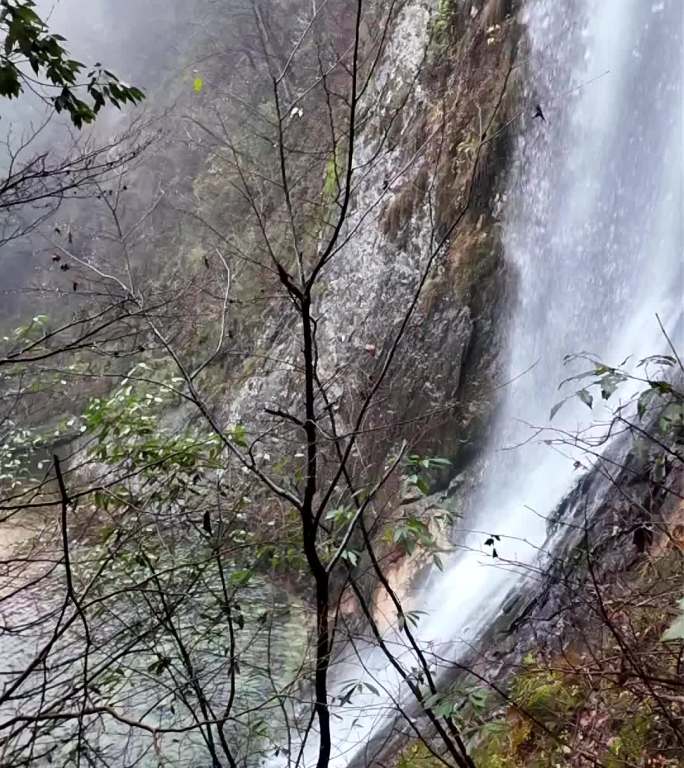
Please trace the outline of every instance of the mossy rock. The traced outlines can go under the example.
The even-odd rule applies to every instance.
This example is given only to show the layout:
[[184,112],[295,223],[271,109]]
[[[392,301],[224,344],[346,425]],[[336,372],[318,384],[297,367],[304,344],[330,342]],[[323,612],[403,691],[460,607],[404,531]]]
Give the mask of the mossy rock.
[[602,763],[606,768],[628,768],[635,765],[640,765],[648,746],[648,738],[653,726],[653,715],[650,710],[644,709],[624,722],[617,735],[613,740],[607,754],[603,756]]
[[487,724],[482,730],[480,734],[481,743],[474,751],[472,756],[478,768],[520,768],[519,751],[530,737],[532,732],[531,723],[524,720],[514,721],[504,718]]
[[550,768],[567,768],[568,764],[560,743],[545,734],[540,734],[531,720],[514,712],[507,717],[496,720],[484,726],[479,733],[479,743],[471,755],[477,768]]
[[443,763],[434,755],[430,751],[424,743],[420,742],[416,742],[409,745],[402,753],[397,764],[396,768],[443,768]]
[[547,725],[567,723],[568,719],[582,706],[582,693],[579,687],[559,672],[529,666],[513,680],[511,688],[511,697],[518,707],[530,717]]

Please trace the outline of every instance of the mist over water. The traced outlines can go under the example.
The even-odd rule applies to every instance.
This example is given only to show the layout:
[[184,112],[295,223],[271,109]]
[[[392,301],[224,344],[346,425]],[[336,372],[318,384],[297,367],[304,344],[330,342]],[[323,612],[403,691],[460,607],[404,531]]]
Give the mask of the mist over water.
[[[684,340],[682,309],[684,297],[684,243],[682,231],[682,70],[682,37],[684,7],[676,0],[650,3],[639,0],[606,0],[602,3],[541,0],[529,3],[524,15],[531,45],[526,97],[531,109],[521,126],[518,151],[503,209],[505,255],[519,277],[517,301],[509,334],[510,377],[523,373],[510,385],[490,444],[488,465],[469,526],[479,532],[465,535],[464,552],[455,555],[443,574],[433,572],[419,607],[427,612],[416,631],[424,647],[441,658],[457,658],[499,612],[502,602],[546,540],[546,519],[578,478],[571,459],[534,440],[532,428],[548,426],[550,408],[565,394],[557,389],[560,381],[575,371],[562,366],[565,354],[589,351],[610,365],[664,351],[665,341],[657,326],[657,312],[680,349]],[[336,766],[343,766],[366,750],[372,735],[402,699],[402,686],[380,650],[368,646],[340,677],[368,679],[384,691],[381,697],[365,695],[338,711]],[[566,403],[552,425],[573,431],[608,413],[599,406],[592,414],[578,401]],[[501,536],[499,555],[524,567],[517,569],[497,567],[483,544],[487,532]],[[399,636],[387,638],[406,662],[410,656]],[[543,106],[547,122],[531,119],[537,101]],[[504,450],[519,443],[527,443],[515,450]]]
[[[69,55],[85,65],[81,80],[85,80],[90,67],[99,62],[123,81],[143,89],[148,95],[142,107],[118,109],[108,105],[101,111],[96,122],[77,132],[66,115],[56,115],[50,105],[27,89],[16,99],[0,99],[0,141],[11,149],[0,152],[0,170],[7,172],[13,152],[25,145],[18,158],[24,163],[45,151],[53,164],[69,157],[85,146],[105,145],[126,132],[133,118],[144,120],[171,107],[178,96],[178,83],[191,78],[197,39],[206,40],[208,22],[198,10],[205,4],[199,0],[51,0],[36,0],[37,11],[52,33],[64,36]],[[49,287],[49,281],[41,271],[45,264],[44,239],[35,233],[0,246],[0,321],[15,322],[13,327],[34,314],[35,295],[31,290],[37,286]],[[22,214],[30,218],[36,209],[27,208]],[[48,89],[45,95],[55,95]]]

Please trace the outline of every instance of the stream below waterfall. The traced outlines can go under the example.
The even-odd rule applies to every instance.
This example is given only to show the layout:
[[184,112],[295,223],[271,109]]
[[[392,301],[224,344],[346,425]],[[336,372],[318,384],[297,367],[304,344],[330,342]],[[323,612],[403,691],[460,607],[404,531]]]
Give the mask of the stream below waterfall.
[[[176,650],[168,640],[141,645],[134,655],[121,652],[127,643],[115,640],[146,617],[145,612],[126,599],[123,588],[118,601],[101,614],[91,605],[89,669],[108,668],[89,693],[91,703],[114,702],[123,720],[97,723],[88,738],[99,754],[112,756],[120,766],[195,768],[211,764],[205,741],[183,705],[184,698],[169,688],[158,672]],[[0,679],[7,684],[25,672],[47,644],[56,628],[67,623],[70,611],[64,612],[64,579],[60,569],[61,551],[53,545],[57,538],[51,521],[38,513],[18,525],[4,525],[0,542]],[[240,660],[239,687],[235,694],[235,706],[248,713],[254,707],[254,716],[248,719],[255,754],[263,747],[262,718],[274,716],[275,703],[265,711],[259,706],[273,691],[295,679],[306,652],[308,625],[307,611],[300,601],[276,584],[256,576],[240,590],[240,612],[249,629],[237,636],[235,654]],[[211,615],[216,613],[216,604],[206,590],[191,592],[177,623],[181,632],[195,632],[192,648],[196,672],[214,706],[225,705],[228,694],[225,665],[227,639],[224,632],[213,631]],[[84,645],[83,628],[76,621],[52,648],[50,670],[38,666],[29,674],[19,696],[0,705],[0,720],[5,724],[14,717],[30,711],[40,699],[43,684],[53,697],[68,696],[74,679],[62,673],[62,666],[83,668],[83,659],[70,659],[73,649]],[[72,765],[78,743],[69,727],[36,736],[28,729],[21,738],[39,755],[43,747],[52,747],[49,758],[35,758],[32,764],[41,766]],[[76,543],[71,550],[71,561],[81,570],[93,561],[93,541]],[[153,737],[139,728],[132,736],[124,718],[147,719],[166,731]],[[231,742],[240,745],[246,742],[245,730],[229,722],[223,727]],[[265,631],[259,615],[274,615],[273,627]],[[277,720],[269,725],[271,734],[282,733],[283,725]],[[25,555],[31,566],[27,569],[21,568]],[[123,586],[128,578],[122,574],[118,586]],[[268,658],[268,672],[261,662]],[[252,758],[248,765],[255,766],[257,758]],[[96,604],[98,594],[90,597]],[[230,569],[224,575],[230,581]]]

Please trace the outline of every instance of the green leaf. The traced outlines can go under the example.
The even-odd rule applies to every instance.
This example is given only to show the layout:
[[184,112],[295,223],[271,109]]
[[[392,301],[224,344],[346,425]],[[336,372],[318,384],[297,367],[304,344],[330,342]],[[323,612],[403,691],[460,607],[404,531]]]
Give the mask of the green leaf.
[[427,612],[422,610],[413,610],[405,613],[405,617],[413,626],[417,626],[422,616],[427,615]]
[[350,520],[353,515],[353,509],[343,506],[341,506],[330,510],[326,513],[325,520],[333,520],[338,523],[344,523]]
[[[48,27],[35,10],[35,3],[31,0],[1,0],[0,5],[0,38],[4,35],[3,46],[4,53],[0,60],[0,97],[15,98],[21,94],[28,79],[23,66],[19,69],[14,63],[19,61],[29,67],[33,74],[31,79],[39,85],[54,88],[60,91],[52,100],[53,108],[57,113],[66,112],[77,129],[92,121],[106,101],[117,107],[125,103],[135,104],[143,98],[141,90],[124,85],[110,72],[102,69],[98,62],[88,75],[88,82],[83,84],[78,82],[80,74],[85,68],[82,62],[69,58],[62,35],[50,34]],[[80,98],[75,91],[83,85],[94,102],[91,106]]]
[[247,448],[246,431],[244,425],[238,423],[231,431],[231,436],[234,442],[239,446],[243,448]]
[[626,377],[620,374],[611,374],[603,377],[600,381],[601,395],[604,400],[608,400],[617,389],[620,383],[625,382]]
[[230,584],[235,587],[243,587],[248,584],[252,577],[252,572],[246,569],[242,569],[234,572],[230,575],[229,580]]
[[443,693],[437,692],[425,698],[423,702],[423,706],[427,708],[433,708],[440,703],[443,699]]
[[359,558],[358,553],[352,550],[344,550],[342,554],[342,558],[348,561],[352,566],[357,566]]
[[473,688],[468,695],[468,699],[472,706],[479,710],[485,709],[489,696],[487,689],[483,688]]
[[653,389],[647,389],[640,394],[637,404],[637,411],[639,418],[643,417],[655,398],[657,397],[657,392]]
[[415,483],[416,487],[420,490],[423,495],[428,495],[430,490],[429,484],[425,478],[419,477]]
[[637,367],[642,367],[648,364],[653,364],[665,366],[674,366],[677,362],[674,357],[667,355],[659,355],[657,354],[646,357],[639,361]]
[[203,79],[197,76],[194,80],[193,85],[193,89],[196,94],[202,93],[201,92],[203,88]]
[[7,63],[0,66],[0,96],[5,96],[11,99],[19,96],[22,90],[22,87],[18,77],[18,71],[12,64]]
[[106,525],[101,528],[99,533],[100,537],[100,542],[105,545],[109,539],[116,533],[118,529],[113,525]]
[[454,712],[455,707],[454,703],[450,701],[445,699],[434,709],[435,714],[441,717],[447,718],[452,716]]
[[601,367],[593,368],[589,370],[586,370],[578,374],[568,377],[561,381],[558,387],[559,390],[564,387],[564,385],[572,381],[576,381],[607,372],[608,369]]
[[652,389],[657,390],[661,394],[669,394],[673,392],[673,388],[669,382],[661,380],[654,381],[649,381],[649,385],[650,385]]
[[592,409],[593,399],[592,395],[585,389],[581,389],[576,393],[580,400],[587,405],[588,408]]
[[147,671],[155,675],[159,675],[166,669],[170,666],[170,660],[168,657],[160,656],[158,655],[155,661],[148,665]]
[[666,407],[661,416],[659,422],[660,430],[664,433],[668,433],[673,429],[684,424],[684,404],[680,403],[671,403]]
[[451,466],[452,462],[448,459],[441,457],[436,457],[429,459],[429,461],[431,466]]
[[549,417],[549,420],[553,420],[553,419],[557,413],[567,400],[565,397],[564,399],[555,404],[551,409]]

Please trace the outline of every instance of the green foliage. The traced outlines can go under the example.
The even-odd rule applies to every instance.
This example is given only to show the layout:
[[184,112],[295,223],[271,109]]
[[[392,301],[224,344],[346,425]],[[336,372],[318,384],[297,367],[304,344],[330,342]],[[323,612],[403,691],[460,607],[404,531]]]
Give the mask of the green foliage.
[[256,558],[256,566],[263,570],[268,569],[286,574],[298,573],[307,567],[306,560],[301,551],[301,547],[295,542],[281,541],[277,544],[270,542],[263,544],[256,544],[255,550]]
[[[5,486],[12,490],[19,488],[33,478],[32,457],[41,438],[35,431],[20,426],[12,420],[8,419],[5,421],[0,450],[0,484]],[[42,465],[37,468],[42,470]]]
[[459,686],[430,696],[425,700],[425,706],[431,708],[439,716],[460,720],[464,728],[466,716],[459,715],[459,711],[467,713],[467,717],[483,713],[490,704],[491,690],[478,686],[469,686],[464,688]]
[[406,626],[411,626],[416,627],[419,623],[422,616],[426,615],[426,611],[418,610],[414,610],[410,611],[401,611],[398,616],[398,623],[399,629],[403,631]]
[[435,471],[451,465],[451,463],[448,459],[437,457],[424,457],[414,454],[409,456],[405,463],[405,467],[407,474],[405,478],[407,485],[411,486],[419,490],[423,495],[427,495],[430,491],[430,479],[431,473]]
[[[30,78],[25,69],[30,68],[36,78],[40,78],[40,85],[51,91],[56,90],[56,94],[47,96],[56,112],[66,112],[75,126],[80,129],[84,124],[93,122],[99,111],[108,103],[118,108],[127,103],[137,104],[145,97],[142,91],[122,82],[111,72],[98,63],[87,72],[83,81],[78,81],[86,68],[84,64],[69,57],[63,36],[50,33],[46,24],[36,11],[36,4],[31,0],[3,0],[0,4],[0,34],[4,36],[0,57],[0,96],[17,99],[24,91]],[[90,101],[85,100],[78,95],[80,90],[85,92]],[[30,86],[35,90],[33,79]]]
[[[427,521],[414,512],[405,514],[386,529],[383,536],[386,543],[399,547],[405,554],[412,555],[418,550],[428,551],[432,556],[435,566],[441,569],[442,565],[439,555],[440,550],[431,523],[435,523],[440,526],[451,522],[451,515],[445,510],[440,508],[437,513],[432,515]],[[430,474],[451,464],[447,459],[436,457],[425,457],[414,454],[405,459],[404,470],[404,481],[408,487],[417,490],[421,496],[430,493]]]
[[3,341],[8,342],[12,341],[17,342],[23,342],[40,340],[47,333],[49,325],[49,319],[47,315],[40,314],[33,317],[29,322],[22,326],[15,328],[12,334],[12,338],[7,336],[3,337]]
[[339,146],[337,153],[330,156],[326,164],[323,188],[323,194],[324,200],[330,202],[336,199],[339,193],[342,181],[343,173],[343,158]]
[[[476,734],[473,758],[478,768],[546,768],[550,765],[565,768],[568,750],[564,744],[562,736],[581,707],[583,700],[582,692],[573,680],[562,674],[537,664],[533,656],[529,655],[524,660],[522,670],[511,680],[510,697],[516,706],[511,706],[505,716],[498,716],[481,726]],[[491,691],[474,689],[475,700],[471,705],[472,712],[485,712],[490,705]],[[536,722],[543,723],[546,729],[555,731],[559,736],[555,739],[547,732],[536,727]]]
[[536,665],[532,658],[526,660],[525,668],[513,681],[510,694],[512,699],[523,711],[536,719],[549,725],[564,723],[577,709],[581,704],[581,689],[560,673]]
[[[660,408],[659,429],[666,435],[673,435],[684,426],[684,394],[676,389],[666,378],[666,372],[677,364],[676,358],[668,355],[652,355],[640,360],[635,368],[643,370],[643,375],[637,375],[624,368],[626,360],[619,366],[609,366],[589,355],[566,355],[565,364],[578,360],[589,362],[593,367],[562,381],[559,388],[571,383],[581,381],[585,385],[554,405],[550,413],[550,420],[554,417],[565,403],[576,397],[591,410],[596,400],[608,401],[618,390],[621,385],[627,382],[636,384],[641,388],[630,402],[636,402],[637,418],[642,421],[655,408]],[[621,417],[626,406],[621,404],[617,409],[616,414]]]
[[272,537],[255,536],[253,544],[254,548],[254,563],[257,568],[263,571],[270,571],[286,574],[290,577],[294,574],[301,574],[307,567],[307,562],[302,550],[300,520],[296,510],[288,510],[281,522],[281,526],[278,532],[277,540]]
[[644,710],[625,721],[618,734],[612,741],[608,753],[601,762],[607,768],[627,768],[631,766],[640,765],[648,744],[648,737],[653,725],[653,717],[650,711]]
[[479,736],[480,743],[473,752],[473,758],[478,768],[522,768],[522,763],[518,753],[521,747],[530,739],[532,732],[531,722],[522,718],[514,721],[501,718],[490,722],[481,729]]
[[241,424],[236,424],[230,431],[230,436],[234,443],[238,446],[242,448],[246,448],[248,446],[246,428]]
[[454,0],[439,0],[436,15],[432,22],[432,38],[439,52],[441,52],[446,47],[454,19],[455,8],[455,4]]
[[413,515],[411,515],[399,521],[388,534],[387,538],[391,538],[392,543],[398,545],[406,554],[411,555],[415,552],[418,547],[431,548],[435,545],[434,537],[426,523]]
[[[17,406],[25,393],[36,397],[60,391],[67,383],[62,372],[51,370],[42,371],[39,375],[28,376],[25,365],[5,365],[0,373],[0,399],[13,404],[4,419],[0,420],[0,483],[5,489],[18,490],[26,487],[33,482],[41,482],[51,461],[50,454],[55,445],[71,441],[86,429],[80,419],[70,414],[62,415],[52,412],[47,419],[40,419],[38,425]],[[49,319],[46,315],[36,315],[27,323],[13,330],[10,335],[1,338],[7,348],[0,350],[0,357],[10,361],[17,349],[28,346],[34,351],[39,350],[50,326]]]
[[397,768],[443,768],[443,763],[429,751],[423,742],[418,742],[406,748],[401,755],[397,764]]
[[352,519],[354,515],[354,509],[349,506],[342,505],[330,510],[326,514],[325,519],[332,522],[337,526],[345,527]]
[[217,460],[222,448],[219,438],[214,435],[198,436],[188,433],[177,434],[175,429],[164,429],[160,424],[161,415],[173,404],[176,396],[172,388],[182,381],[176,378],[169,382],[151,383],[131,380],[125,381],[107,398],[94,398],[88,405],[82,418],[87,438],[91,439],[90,455],[93,459],[115,465],[124,461],[129,468],[139,470],[144,474],[149,470],[153,477],[160,464],[187,472],[195,468],[200,459],[205,465],[218,467]]
[[478,732],[477,745],[472,752],[472,757],[477,768],[550,768],[568,768],[572,764],[567,760],[571,750],[561,742],[537,731],[532,721],[528,718],[513,714],[507,717],[500,717],[484,725]]
[[362,694],[366,692],[373,696],[379,696],[380,692],[375,686],[370,683],[357,680],[352,681],[347,681],[342,684],[340,695],[337,698],[340,706],[352,703],[353,697],[357,694]]

